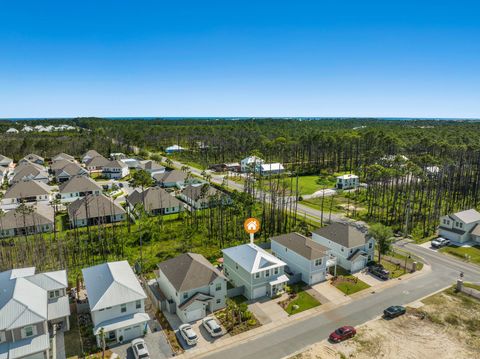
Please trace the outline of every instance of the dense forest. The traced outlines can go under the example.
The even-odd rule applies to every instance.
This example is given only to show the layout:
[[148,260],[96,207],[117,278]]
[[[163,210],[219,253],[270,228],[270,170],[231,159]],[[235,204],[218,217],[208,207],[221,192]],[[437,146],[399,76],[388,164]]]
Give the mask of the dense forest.
[[[381,222],[399,231],[424,236],[432,234],[437,227],[439,216],[450,212],[479,206],[480,158],[480,121],[341,119],[309,120],[277,119],[221,120],[188,119],[182,120],[114,120],[94,118],[79,118],[70,120],[13,121],[0,121],[0,154],[18,159],[31,152],[47,157],[63,151],[78,157],[89,149],[95,149],[106,156],[111,152],[135,153],[144,157],[161,154],[168,145],[179,144],[188,150],[175,155],[177,159],[204,168],[216,163],[235,162],[252,153],[258,154],[267,161],[279,161],[285,165],[290,181],[278,181],[266,187],[260,180],[252,185],[246,182],[247,192],[259,201],[254,213],[262,218],[265,228],[262,237],[294,229],[299,230],[306,224],[296,219],[296,206],[284,199],[295,193],[295,177],[305,175],[319,175],[326,172],[350,172],[358,174],[365,186],[345,196],[365,209],[350,216],[372,223]],[[199,252],[202,245],[214,243],[216,250],[208,256],[219,255],[219,248],[238,242],[242,238],[241,221],[254,205],[243,196],[227,208],[209,210],[180,218],[185,225],[175,236],[183,248],[189,248],[189,238],[197,238],[201,244],[191,245]],[[43,124],[69,124],[77,130],[64,132],[4,134],[8,128],[14,127],[20,130],[26,123],[30,125]],[[74,233],[67,232],[66,245],[87,252],[75,254],[70,261],[93,252],[100,256],[123,255],[116,245],[105,252],[101,247],[92,252],[89,247],[80,245]],[[51,248],[59,259],[64,247],[39,238],[39,245],[31,252],[34,257],[40,248]],[[130,244],[143,235],[121,234],[124,229],[114,236],[119,242]],[[8,256],[4,246],[2,260],[6,261]],[[157,221],[148,220],[145,229]],[[256,197],[255,192],[263,194],[263,198]],[[291,183],[286,188],[279,183]],[[19,259],[26,256],[20,252]],[[104,237],[110,238],[106,230]]]

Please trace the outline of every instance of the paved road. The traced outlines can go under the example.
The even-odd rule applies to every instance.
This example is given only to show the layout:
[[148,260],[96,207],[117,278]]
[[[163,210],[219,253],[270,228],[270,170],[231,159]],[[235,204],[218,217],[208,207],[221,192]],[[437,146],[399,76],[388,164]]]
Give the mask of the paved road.
[[460,271],[464,271],[465,281],[480,282],[480,271],[478,267],[457,260],[428,249],[411,244],[401,244],[402,247],[415,254],[424,258],[431,267],[430,271],[394,286],[362,298],[338,308],[300,321],[295,321],[290,325],[278,329],[272,332],[237,345],[201,357],[216,359],[223,359],[258,358],[267,359],[282,358],[328,337],[329,333],[338,327],[346,324],[357,325],[364,323],[380,315],[383,308],[395,304],[406,304],[418,300],[455,282],[459,275]]

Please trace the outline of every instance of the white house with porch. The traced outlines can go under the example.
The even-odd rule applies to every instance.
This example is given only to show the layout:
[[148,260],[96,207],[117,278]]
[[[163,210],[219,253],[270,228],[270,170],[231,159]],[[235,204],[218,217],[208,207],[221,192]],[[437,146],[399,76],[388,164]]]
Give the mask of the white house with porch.
[[330,249],[330,253],[337,259],[337,264],[352,273],[357,272],[365,268],[368,262],[373,260],[374,254],[375,240],[370,236],[363,232],[355,226],[350,224],[337,222],[318,229],[312,232],[312,240]]
[[444,216],[440,218],[439,236],[448,239],[453,242],[460,244],[472,241],[480,244],[480,213],[474,209],[467,210]]
[[147,323],[150,319],[149,315],[145,313],[145,303],[146,295],[132,269],[126,260],[117,262],[110,262],[83,269],[82,271],[87,292],[93,325],[93,332],[97,340],[97,345],[101,348],[101,334],[102,328],[107,345],[125,342],[129,342],[133,339],[143,336],[148,330]]
[[289,279],[284,270],[286,263],[253,243],[250,243],[229,248],[223,250],[224,262],[224,274],[235,287],[244,286],[244,296],[248,299],[254,299],[266,296],[272,297],[283,292],[285,286]]

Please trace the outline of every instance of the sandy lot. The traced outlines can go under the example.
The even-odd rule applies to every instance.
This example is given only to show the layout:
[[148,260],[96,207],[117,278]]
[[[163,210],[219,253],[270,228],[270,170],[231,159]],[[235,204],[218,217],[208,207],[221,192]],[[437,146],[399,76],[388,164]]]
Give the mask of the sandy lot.
[[417,309],[409,308],[407,314],[401,317],[391,320],[380,319],[372,321],[357,329],[358,334],[354,339],[338,344],[332,344],[327,341],[323,341],[314,345],[301,354],[295,355],[291,359],[334,359],[352,358],[359,359],[382,358],[422,359],[429,358],[441,359],[445,358],[468,359],[480,357],[480,301],[461,294],[456,294],[450,290],[428,298],[423,301],[425,305]]

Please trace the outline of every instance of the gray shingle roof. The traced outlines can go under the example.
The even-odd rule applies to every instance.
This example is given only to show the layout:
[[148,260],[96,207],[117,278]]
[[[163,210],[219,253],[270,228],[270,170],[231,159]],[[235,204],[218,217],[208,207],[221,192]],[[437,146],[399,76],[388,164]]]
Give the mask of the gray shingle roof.
[[[168,208],[181,206],[182,203],[176,198],[167,193],[163,188],[157,187],[152,187],[144,190],[145,200],[145,210],[148,212],[164,208]],[[126,199],[132,206],[136,206],[138,204],[143,204],[143,197],[141,191],[135,190]]]
[[80,175],[84,175],[88,174],[88,171],[82,167],[77,164],[78,163],[69,162],[69,163],[55,171],[55,175],[58,176],[63,173],[71,176]]
[[73,177],[69,180],[63,183],[59,186],[59,193],[84,192],[97,191],[101,191],[102,189],[94,180],[89,177],[80,175]]
[[31,197],[39,195],[44,195],[49,194],[51,190],[49,186],[41,182],[33,180],[28,180],[24,181],[21,181],[15,184],[7,190],[3,198],[20,198]]
[[52,207],[47,205],[42,205],[40,204],[35,206],[29,206],[33,208],[33,212],[29,214],[24,215],[13,210],[8,211],[1,219],[1,225],[2,229],[7,230],[18,228],[29,227],[43,225],[53,225],[54,219],[54,212]]
[[274,241],[282,245],[298,254],[303,257],[310,260],[317,259],[325,256],[329,249],[317,243],[311,239],[304,236],[298,233],[289,233],[285,234],[271,238],[271,241]]
[[162,182],[166,183],[173,182],[181,182],[185,180],[187,175],[183,172],[179,170],[173,170],[171,171],[154,175],[153,177],[156,181],[161,183]]
[[103,167],[107,166],[110,162],[109,160],[104,157],[100,155],[97,156],[92,158],[91,158],[87,161],[86,162],[86,166],[89,167]]
[[32,162],[41,161],[39,162],[44,162],[44,158],[36,154],[32,154],[34,153],[30,154],[29,154],[24,157],[23,160],[27,160]]
[[74,157],[68,154],[64,153],[60,153],[58,154],[52,158],[52,161],[58,161],[64,159],[62,160],[74,161],[75,159]]
[[40,178],[48,178],[48,174],[44,167],[40,165],[28,161],[20,163],[14,170],[14,175],[11,182],[17,182],[21,181],[25,179]]
[[470,210],[466,210],[452,214],[466,224],[478,221],[480,221],[480,213],[474,209],[468,209]]
[[355,227],[349,224],[336,222],[327,226],[322,228],[316,229],[313,233],[317,234],[325,238],[341,245],[348,248],[356,247],[365,244],[368,240],[367,236]]
[[[205,185],[188,185],[182,192],[183,195],[195,201],[197,201],[201,199],[202,195],[202,189]],[[207,188],[204,194],[203,201],[204,202],[208,202],[209,198],[214,196],[218,194],[219,195],[225,195],[224,193],[211,186],[207,185],[206,184]]]
[[114,215],[119,214],[124,214],[125,210],[109,198],[101,194],[96,195],[92,194],[77,200],[70,204],[67,209],[68,214],[70,219],[77,219],[75,220],[83,219],[87,219],[87,209],[88,211],[88,218],[95,218]]
[[190,253],[186,253],[179,256],[167,260],[158,264],[158,267],[176,290],[180,292],[187,291],[208,285],[218,277],[225,278],[211,263],[200,254]]

